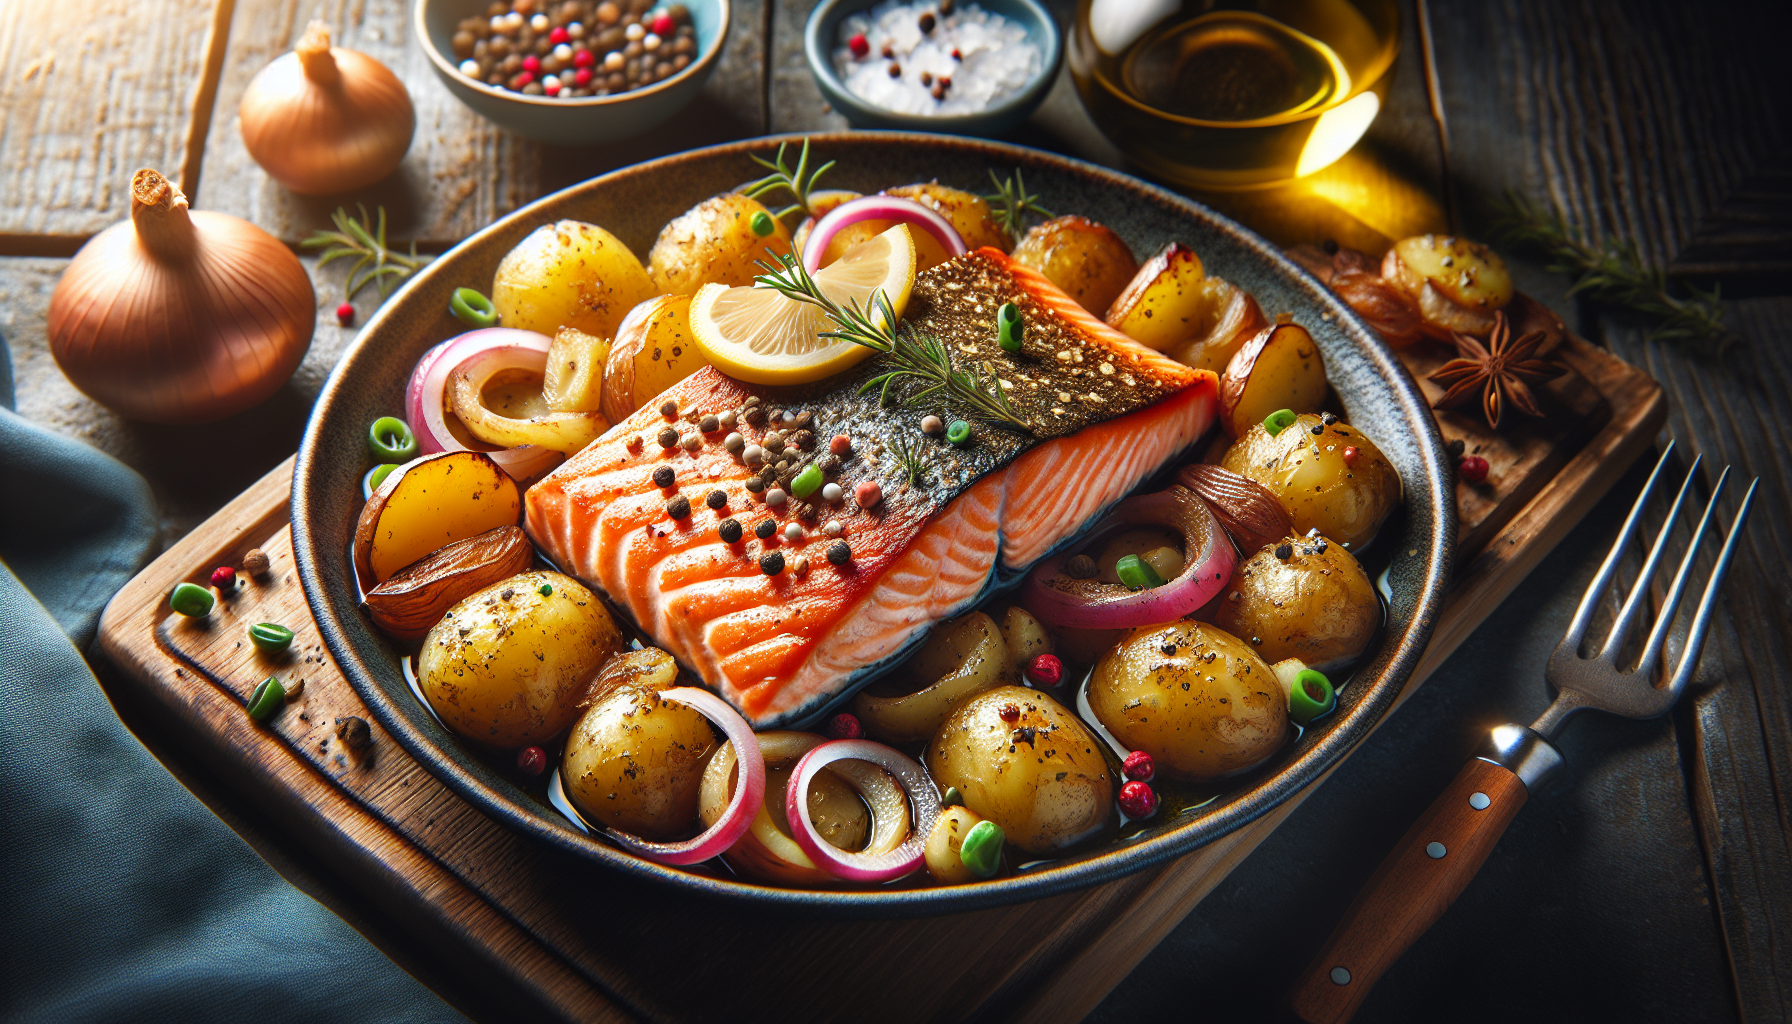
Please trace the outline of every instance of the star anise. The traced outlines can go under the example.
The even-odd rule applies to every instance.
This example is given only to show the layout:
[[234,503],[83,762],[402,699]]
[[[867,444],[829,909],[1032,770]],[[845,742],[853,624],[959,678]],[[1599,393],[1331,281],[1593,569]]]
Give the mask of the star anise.
[[1546,339],[1545,331],[1534,331],[1513,340],[1504,310],[1495,313],[1495,322],[1485,346],[1476,338],[1458,332],[1451,335],[1459,355],[1436,370],[1428,379],[1446,388],[1445,394],[1433,405],[1437,409],[1454,409],[1475,400],[1477,390],[1488,425],[1497,429],[1507,402],[1525,414],[1536,418],[1543,415],[1529,386],[1547,382],[1565,372],[1563,367],[1535,354]]

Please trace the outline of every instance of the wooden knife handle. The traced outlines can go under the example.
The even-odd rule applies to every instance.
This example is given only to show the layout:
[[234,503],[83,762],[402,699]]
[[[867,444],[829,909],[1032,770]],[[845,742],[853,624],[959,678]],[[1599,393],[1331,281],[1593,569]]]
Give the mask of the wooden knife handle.
[[1350,1019],[1375,983],[1447,909],[1470,882],[1526,799],[1528,790],[1517,774],[1500,765],[1477,757],[1469,761],[1450,786],[1411,827],[1373,875],[1295,987],[1291,1001],[1294,1012],[1310,1024],[1342,1024]]

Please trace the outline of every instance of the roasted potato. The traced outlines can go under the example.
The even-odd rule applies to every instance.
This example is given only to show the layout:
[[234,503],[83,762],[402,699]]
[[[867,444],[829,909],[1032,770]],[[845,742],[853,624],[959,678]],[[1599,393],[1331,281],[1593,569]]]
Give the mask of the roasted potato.
[[1001,624],[1001,633],[1008,660],[1006,680],[1016,684],[1021,683],[1025,666],[1039,655],[1055,653],[1052,636],[1031,612],[1017,605],[1009,608],[1004,612]]
[[[1012,243],[1006,233],[996,222],[986,200],[974,193],[942,185],[934,181],[888,188],[884,194],[910,199],[939,213],[949,221],[968,249],[973,251],[986,245],[1006,252]],[[916,232],[917,259],[929,254],[922,253],[924,232]],[[936,244],[930,236],[926,236],[925,244]],[[918,263],[917,270],[932,264]]]
[[492,300],[504,326],[535,331],[552,337],[561,327],[569,326],[599,337],[613,337],[626,312],[655,293],[651,280],[634,253],[601,226],[564,220],[538,228],[506,254],[493,277]]
[[1155,350],[1165,350],[1194,338],[1208,314],[1209,292],[1201,287],[1206,278],[1201,260],[1193,250],[1173,241],[1144,264],[1106,312],[1107,323],[1133,339]]
[[1009,843],[1034,855],[1051,855],[1077,845],[1117,823],[1113,806],[1118,782],[1103,753],[1101,742],[1073,713],[1042,692],[1015,686],[1003,686],[977,695],[957,707],[934,736],[925,753],[926,766],[939,787],[957,787],[970,811],[1001,826]]
[[[757,735],[767,773],[763,803],[747,832],[721,856],[734,871],[754,880],[815,887],[837,886],[842,881],[815,865],[792,837],[784,797],[797,760],[827,739],[811,732],[769,731]],[[872,824],[868,808],[854,787],[834,769],[862,773],[882,771],[867,762],[840,762],[817,773],[810,786],[808,804],[811,820],[824,840],[841,850],[858,851],[865,846]],[[725,812],[739,779],[737,760],[732,743],[726,741],[704,770],[698,814],[704,827],[712,826]]]
[[1098,318],[1105,314],[1138,271],[1138,264],[1124,241],[1109,228],[1079,216],[1059,216],[1033,227],[1010,254],[1015,261],[1040,273]]
[[418,663],[419,684],[429,704],[449,727],[467,739],[499,750],[549,742],[573,723],[597,673],[621,643],[620,633],[601,601],[579,582],[556,572],[525,572],[473,593],[449,609],[424,639]]
[[1160,774],[1185,781],[1209,782],[1250,769],[1275,753],[1290,736],[1286,699],[1271,667],[1249,644],[1207,623],[1183,621],[1135,629],[1097,664],[1088,689],[1088,702],[1097,719],[1128,749],[1149,752]]
[[929,739],[956,706],[978,693],[1000,684],[1012,668],[1003,636],[993,620],[984,612],[974,612],[938,626],[923,643],[920,651],[890,683],[859,692],[853,700],[853,708],[871,737],[899,744]]
[[[738,193],[725,193],[707,199],[665,225],[650,252],[648,266],[655,291],[690,296],[705,284],[718,283],[734,287],[750,285],[760,271],[755,265],[756,261],[772,262],[773,255],[791,253],[790,231],[761,202]],[[762,237],[751,226],[756,215],[764,213],[772,230]]]
[[518,521],[522,506],[516,482],[485,453],[464,451],[422,457],[392,472],[363,507],[356,526],[353,559],[364,585],[370,588],[439,548]]
[[1234,355],[1221,378],[1221,414],[1230,433],[1236,438],[1277,410],[1289,409],[1297,413],[1319,413],[1328,391],[1325,363],[1316,342],[1305,328],[1290,322],[1268,327],[1242,345]]
[[[1295,657],[1322,670],[1358,657],[1374,636],[1381,619],[1381,607],[1370,580],[1352,555],[1340,545],[1323,539],[1292,535],[1273,545],[1266,545],[1238,564],[1224,597],[1218,604],[1213,623],[1235,636],[1252,640],[1257,654],[1271,663]],[[1284,546],[1290,554],[1285,559],[1278,556]]]
[[1203,311],[1201,320],[1190,338],[1167,349],[1167,354],[1189,366],[1221,374],[1241,345],[1269,325],[1254,296],[1221,278],[1207,277],[1197,286]]
[[1495,311],[1506,306],[1513,298],[1514,286],[1504,261],[1487,246],[1452,236],[1422,235],[1399,240],[1384,256],[1381,275],[1418,303],[1423,332],[1446,341],[1453,331],[1484,336],[1493,326]]
[[526,534],[518,527],[510,524],[443,547],[398,571],[366,594],[364,604],[376,626],[393,638],[408,642],[422,639],[447,610],[474,592],[528,570],[535,552]]
[[927,873],[937,882],[943,884],[962,884],[976,881],[977,877],[964,862],[960,855],[962,844],[972,828],[984,820],[966,807],[961,805],[944,808],[924,846],[924,862]]
[[604,367],[602,410],[609,421],[617,423],[708,363],[693,341],[689,320],[690,295],[662,295],[643,303],[632,310],[618,331]]
[[681,703],[661,701],[660,692],[677,685],[675,664],[667,653],[651,648],[619,654],[605,665],[594,686],[590,702],[569,735],[562,758],[562,778],[567,796],[583,815],[605,826],[656,842],[683,838],[696,830],[700,789],[705,769],[719,742],[705,716]]
[[550,345],[541,391],[547,409],[558,412],[601,412],[603,372],[612,344],[610,340],[568,327],[558,331]]
[[1400,476],[1370,438],[1356,428],[1340,421],[1325,425],[1320,415],[1304,414],[1273,437],[1261,423],[1251,427],[1227,451],[1221,460],[1222,467],[1261,483],[1283,501],[1299,534],[1314,530],[1353,551],[1363,548],[1401,498]]

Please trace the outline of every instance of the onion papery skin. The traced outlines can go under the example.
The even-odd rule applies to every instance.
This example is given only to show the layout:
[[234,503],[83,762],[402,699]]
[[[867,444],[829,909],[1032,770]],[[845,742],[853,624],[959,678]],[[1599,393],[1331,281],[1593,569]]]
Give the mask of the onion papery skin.
[[765,784],[764,760],[755,735],[746,720],[722,699],[706,690],[695,687],[677,687],[658,692],[659,699],[687,705],[702,714],[723,731],[740,755],[743,777],[719,820],[693,839],[674,843],[654,842],[608,828],[603,832],[631,852],[659,863],[676,866],[695,864],[718,856],[735,844],[750,826],[755,814],[762,806]]
[[1204,501],[1186,488],[1176,487],[1123,500],[1077,547],[1081,548],[1118,529],[1138,525],[1165,526],[1183,535],[1185,564],[1183,573],[1161,586],[1134,591],[1117,584],[1072,579],[1062,574],[1071,552],[1056,555],[1039,564],[1027,577],[1022,604],[1041,621],[1054,626],[1096,629],[1124,629],[1173,621],[1198,609],[1222,591],[1232,576],[1237,556],[1220,523]]
[[453,371],[473,357],[492,349],[510,348],[538,354],[544,367],[551,339],[535,332],[500,327],[471,331],[436,345],[418,360],[407,386],[405,416],[417,438],[421,455],[449,451],[480,451],[488,454],[515,479],[523,482],[552,468],[565,458],[561,452],[530,445],[505,450],[470,439],[470,444],[454,436],[447,419],[446,388]]
[[239,120],[245,147],[258,164],[285,187],[302,195],[328,195],[356,190],[383,179],[399,166],[412,141],[416,114],[404,85],[390,69],[363,53],[330,46],[327,26],[314,21],[296,50],[274,60],[251,80],[239,105]]
[[[938,819],[941,807],[936,789],[921,765],[889,746],[864,739],[830,741],[814,748],[799,761],[785,793],[787,817],[795,840],[814,863],[843,880],[861,883],[879,883],[904,877],[921,867],[925,841]],[[912,805],[914,821],[902,843],[884,853],[844,852],[827,843],[816,831],[808,813],[807,799],[810,782],[822,768],[831,767],[861,790],[869,805],[872,794],[861,785],[862,776],[841,771],[843,761],[868,761],[897,779]],[[873,846],[879,846],[879,834],[886,826],[879,824],[879,807],[873,806]]]
[[1177,474],[1178,483],[1203,499],[1232,540],[1237,551],[1253,554],[1266,544],[1276,544],[1294,532],[1292,518],[1279,498],[1262,484],[1217,465],[1198,463],[1182,467]]
[[820,268],[821,258],[834,238],[841,230],[867,220],[888,221],[905,224],[931,235],[952,258],[964,254],[967,248],[961,237],[948,220],[934,210],[908,199],[883,195],[870,195],[843,203],[824,216],[809,233],[804,243],[802,257],[805,268],[812,273]]
[[83,393],[128,419],[168,425],[205,424],[237,414],[267,399],[289,379],[307,352],[316,323],[316,296],[304,267],[285,245],[245,220],[214,212],[189,210],[181,192],[154,170],[139,170],[132,181],[132,219],[109,227],[87,242],[66,267],[52,297],[47,323],[51,353],[66,376]]

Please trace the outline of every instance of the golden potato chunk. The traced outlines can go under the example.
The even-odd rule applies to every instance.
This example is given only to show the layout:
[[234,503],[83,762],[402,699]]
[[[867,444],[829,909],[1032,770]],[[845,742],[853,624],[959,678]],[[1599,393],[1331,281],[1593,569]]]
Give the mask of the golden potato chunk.
[[634,411],[709,363],[693,340],[689,317],[692,298],[688,295],[660,295],[635,308],[619,328],[604,367],[602,409],[610,422],[620,422]]
[[1033,227],[1010,254],[1015,261],[1040,273],[1098,318],[1105,314],[1137,272],[1138,264],[1124,241],[1109,228],[1079,216],[1059,216]]
[[1202,318],[1189,339],[1173,345],[1166,352],[1173,358],[1194,368],[1209,370],[1217,375],[1223,372],[1238,349],[1269,324],[1255,298],[1243,290],[1221,278],[1207,277],[1196,286],[1201,302]]
[[1230,360],[1221,379],[1221,412],[1229,432],[1236,437],[1278,410],[1289,409],[1297,413],[1319,412],[1329,389],[1324,360],[1314,339],[1305,328],[1290,322],[1267,328],[1244,343]]
[[[709,198],[665,225],[649,254],[649,271],[656,291],[691,296],[705,284],[718,283],[732,287],[749,286],[762,271],[755,266],[756,261],[771,262],[774,254],[791,252],[790,234],[786,226],[758,201],[737,193],[726,193]],[[754,230],[755,217],[765,215],[758,223],[770,230],[763,236]]]
[[1253,641],[1255,652],[1271,663],[1296,657],[1311,666],[1326,666],[1349,661],[1360,654],[1375,635],[1383,612],[1370,580],[1350,552],[1322,537],[1290,536],[1275,544],[1267,545],[1237,564],[1232,580],[1217,608],[1213,623],[1237,637]]
[[1206,278],[1201,260],[1193,250],[1173,241],[1145,263],[1107,311],[1105,318],[1109,325],[1154,350],[1167,350],[1194,337],[1207,315],[1208,290],[1201,287]]
[[1313,529],[1352,550],[1361,550],[1401,499],[1400,476],[1372,440],[1355,427],[1338,421],[1326,425],[1320,415],[1304,414],[1274,436],[1260,423],[1250,428],[1224,453],[1222,467],[1261,483],[1282,500],[1291,515],[1296,532],[1303,534]]
[[553,336],[560,328],[569,326],[599,337],[612,337],[627,311],[653,294],[653,283],[635,255],[617,238],[599,226],[570,220],[564,220],[537,228],[505,255],[494,276],[491,298],[503,325]]

